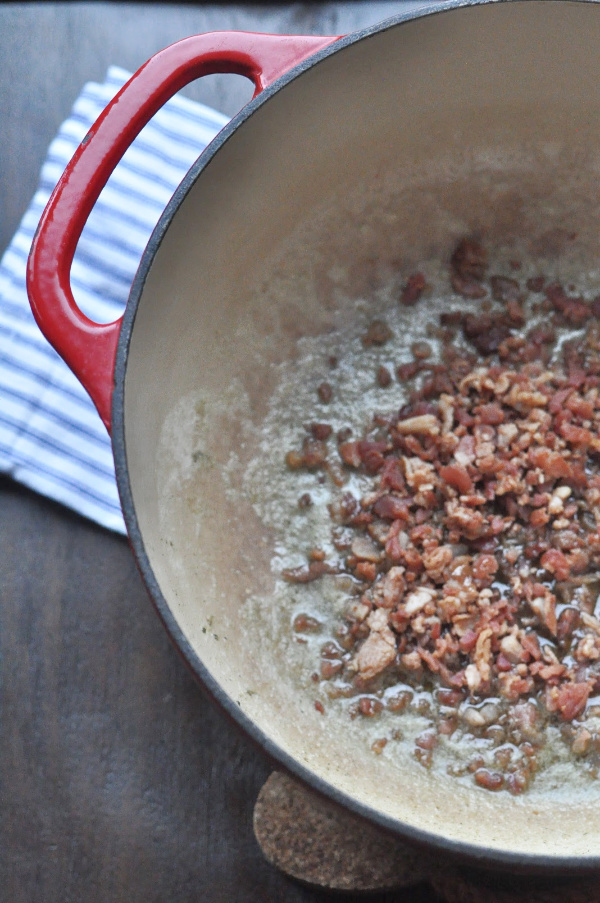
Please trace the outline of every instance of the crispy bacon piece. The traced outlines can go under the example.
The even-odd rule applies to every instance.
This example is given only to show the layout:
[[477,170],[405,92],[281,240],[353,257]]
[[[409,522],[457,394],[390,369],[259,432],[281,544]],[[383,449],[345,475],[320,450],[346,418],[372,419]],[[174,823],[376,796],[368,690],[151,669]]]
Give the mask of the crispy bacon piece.
[[380,497],[373,506],[373,511],[376,516],[386,520],[395,520],[400,519],[408,522],[410,515],[410,500],[389,494]]
[[558,711],[564,721],[571,721],[584,711],[590,692],[590,686],[586,683],[565,683],[557,687],[551,687],[547,694],[547,700],[546,704],[549,711]]
[[556,580],[560,581],[567,580],[570,576],[571,571],[568,559],[560,550],[552,548],[543,554],[540,560],[541,566],[547,571],[555,576]]
[[439,475],[443,481],[454,488],[461,494],[470,494],[473,490],[473,482],[465,467],[458,464],[442,466],[438,471]]
[[334,574],[338,573],[338,568],[324,561],[311,561],[307,567],[301,567],[283,570],[282,575],[288,581],[294,583],[310,583],[328,574]]
[[406,283],[402,288],[400,300],[404,306],[413,306],[420,298],[427,287],[426,277],[420,272],[416,272],[410,275]]
[[362,679],[367,681],[372,679],[384,670],[396,659],[396,637],[388,625],[387,613],[382,609],[378,609],[370,614],[367,621],[371,631],[369,635],[358,651],[355,662],[358,671]]
[[529,450],[529,459],[532,465],[541,469],[547,477],[557,479],[571,476],[571,468],[564,456],[545,447],[535,447]]

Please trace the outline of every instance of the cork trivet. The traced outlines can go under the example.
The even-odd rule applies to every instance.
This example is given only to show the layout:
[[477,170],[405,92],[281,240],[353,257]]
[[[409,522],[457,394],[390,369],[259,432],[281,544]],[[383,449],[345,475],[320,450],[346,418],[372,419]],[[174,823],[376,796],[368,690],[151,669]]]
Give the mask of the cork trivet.
[[256,838],[266,859],[285,873],[304,882],[337,891],[381,891],[404,887],[422,882],[431,872],[426,858],[386,832],[368,823],[315,793],[284,773],[274,771],[260,791],[255,807],[253,824]]
[[444,903],[600,903],[600,874],[583,879],[565,878],[542,878],[480,871],[458,867],[439,855],[433,860],[392,836],[315,793],[285,773],[273,772],[260,792],[254,810],[254,832],[262,852],[271,864],[298,880],[332,890],[354,892],[387,891],[427,881]]
[[491,873],[486,875],[467,873],[462,870],[450,870],[444,874],[431,874],[430,879],[431,885],[439,896],[447,903],[600,903],[600,875],[581,880],[558,878],[541,880],[529,878],[525,876],[511,876]]

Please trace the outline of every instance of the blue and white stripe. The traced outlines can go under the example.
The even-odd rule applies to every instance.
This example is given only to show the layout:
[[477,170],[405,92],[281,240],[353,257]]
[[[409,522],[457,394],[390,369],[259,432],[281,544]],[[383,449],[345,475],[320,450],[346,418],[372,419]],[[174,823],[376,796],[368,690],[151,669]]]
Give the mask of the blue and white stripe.
[[[0,262],[0,471],[111,530],[125,532],[115,480],[110,440],[87,393],[41,334],[31,314],[26,291],[26,263],[35,228],[54,187],[73,153],[104,107],[130,76],[120,67],[109,68],[104,84],[89,83],[85,85],[70,115],[51,144],[41,172],[39,187],[12,241]],[[85,227],[72,265],[72,293],[84,312],[97,323],[114,320],[122,312],[144,248],[159,217],[178,184],[202,150],[227,122],[227,118],[213,110],[179,96],[172,99],[141,132],[111,177]]]

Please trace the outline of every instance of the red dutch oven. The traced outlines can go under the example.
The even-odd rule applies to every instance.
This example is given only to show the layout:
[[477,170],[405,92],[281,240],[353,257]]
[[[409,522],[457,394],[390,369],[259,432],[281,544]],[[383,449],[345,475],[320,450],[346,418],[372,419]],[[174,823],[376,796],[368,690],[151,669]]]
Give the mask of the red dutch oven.
[[[537,782],[521,797],[483,792],[421,767],[407,750],[378,757],[340,722],[322,716],[291,666],[280,615],[257,603],[249,619],[247,606],[273,592],[272,537],[247,498],[232,491],[231,452],[235,450],[239,473],[259,447],[253,445],[282,361],[294,359],[299,336],[316,336],[355,314],[355,297],[376,286],[381,272],[406,272],[427,260],[444,265],[459,236],[479,232],[490,246],[534,262],[552,260],[563,275],[597,274],[599,266],[600,85],[597,58],[600,41],[600,5],[582,0],[442,2],[435,12],[399,16],[373,28],[341,38],[222,33],[192,36],[156,54],[132,77],[93,126],[61,178],[40,223],[29,259],[28,286],[33,311],[42,331],[82,381],[112,437],[118,484],[132,548],[162,621],[187,662],[228,713],[280,764],[341,804],[408,839],[490,866],[569,871],[600,868],[600,784],[574,779],[567,763],[560,776]],[[123,318],[109,325],[92,323],[77,309],[70,286],[70,266],[83,225],[118,160],[147,121],[174,93],[201,75],[231,71],[253,80],[255,96],[202,154],[170,201],[143,256]]]

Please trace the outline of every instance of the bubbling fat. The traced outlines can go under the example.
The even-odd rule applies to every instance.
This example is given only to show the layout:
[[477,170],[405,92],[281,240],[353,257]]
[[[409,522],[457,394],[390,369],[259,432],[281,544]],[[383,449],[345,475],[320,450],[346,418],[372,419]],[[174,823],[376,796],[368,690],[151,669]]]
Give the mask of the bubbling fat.
[[[516,333],[545,327],[558,313],[543,289],[557,283],[590,306],[600,291],[600,273],[588,264],[597,259],[594,213],[600,200],[591,162],[562,151],[558,142],[550,147],[518,147],[514,153],[472,150],[463,159],[404,165],[401,172],[383,173],[317,209],[263,261],[246,289],[251,297],[232,326],[232,345],[243,353],[229,354],[222,392],[181,400],[191,423],[187,445],[181,437],[181,410],[174,411],[164,445],[172,462],[174,433],[181,445],[182,464],[164,490],[161,511],[165,533],[174,533],[181,513],[173,499],[189,498],[197,534],[209,547],[212,533],[201,503],[207,494],[239,521],[238,567],[241,604],[235,613],[245,652],[260,649],[260,675],[254,654],[238,659],[246,690],[238,697],[252,716],[254,700],[276,697],[281,710],[303,710],[311,725],[324,712],[322,736],[334,735],[390,768],[413,768],[424,778],[430,775],[468,787],[486,786],[511,790],[509,778],[529,760],[527,796],[579,791],[587,797],[595,787],[595,736],[600,728],[593,690],[589,692],[585,714],[567,722],[556,712],[547,717],[537,689],[510,706],[533,702],[544,717],[528,727],[529,710],[519,711],[520,725],[510,723],[502,694],[469,695],[467,687],[444,687],[434,673],[388,668],[361,685],[359,653],[376,603],[370,599],[366,625],[352,618],[363,597],[398,563],[371,561],[364,540],[379,544],[367,528],[337,523],[330,512],[347,493],[359,502],[377,490],[378,475],[341,457],[341,445],[371,436],[374,413],[395,418],[433,376],[427,368],[443,364],[448,329],[455,331],[450,343],[461,353],[475,355],[482,365],[499,363],[495,350],[489,361],[476,328],[465,327],[465,318],[505,314],[510,298],[495,298],[504,289],[491,278],[517,281],[527,326],[509,328]],[[449,262],[463,236],[479,237],[490,258],[482,278],[483,297],[466,297],[473,274]],[[564,319],[556,326],[551,363],[563,365],[565,344],[580,340],[594,320],[579,325]],[[340,549],[336,529],[353,531],[356,550]],[[233,630],[216,608],[209,633]],[[507,597],[510,587],[499,568],[491,590]],[[460,541],[449,543],[458,557],[476,551]],[[544,276],[541,292],[527,283]],[[309,569],[322,577],[302,582]],[[319,464],[322,443],[326,448],[326,465]],[[546,632],[543,645],[550,650],[554,641]],[[406,440],[428,441],[419,431]],[[557,622],[566,602],[557,599]],[[457,321],[441,327],[441,316]]]
[[519,794],[557,769],[575,767],[582,781],[594,780],[600,764],[600,622],[596,617],[600,483],[599,336],[595,285],[567,285],[551,270],[466,238],[457,243],[449,260],[391,277],[353,305],[353,314],[321,334],[300,338],[294,362],[279,364],[277,384],[261,427],[260,450],[244,470],[244,492],[276,538],[271,566],[277,580],[274,598],[249,600],[243,613],[249,625],[260,621],[265,604],[285,613],[279,626],[298,693],[309,694],[317,708],[377,755],[399,761],[408,748],[421,766],[484,789]]

